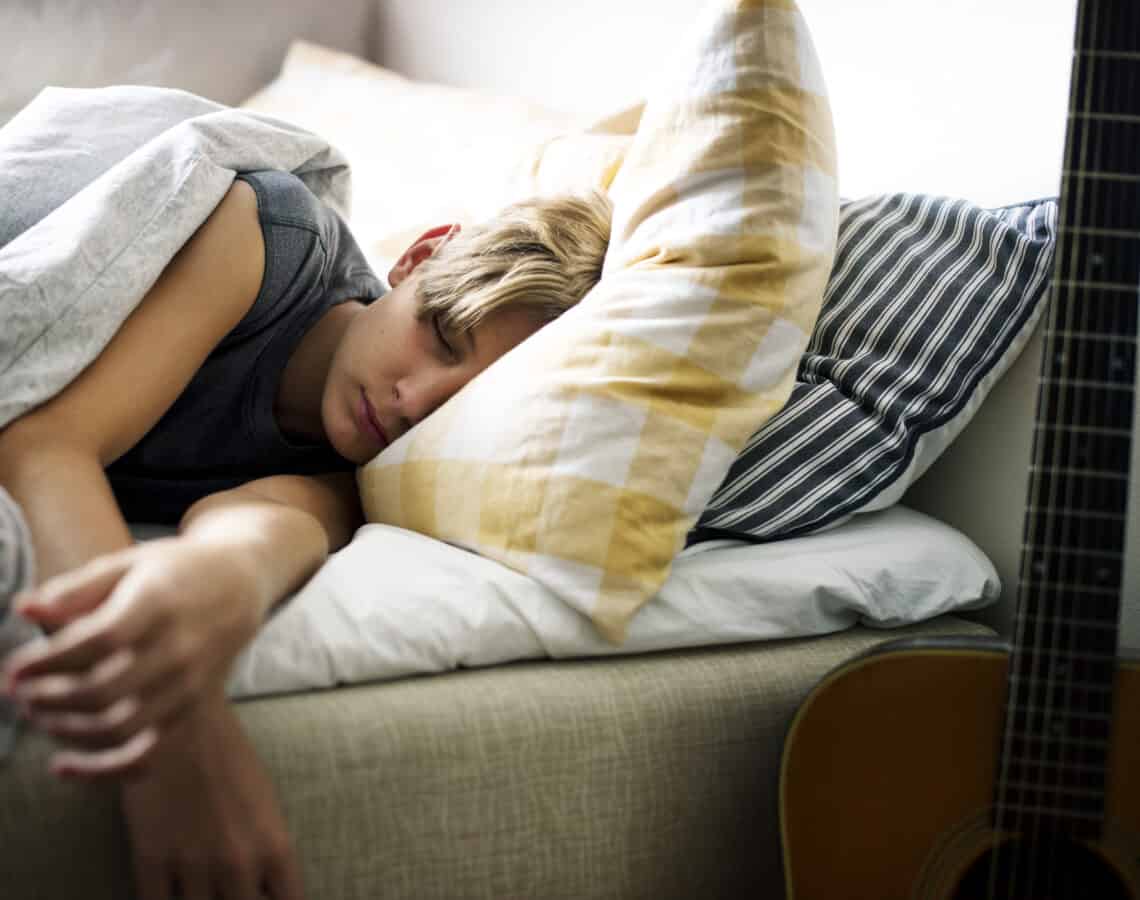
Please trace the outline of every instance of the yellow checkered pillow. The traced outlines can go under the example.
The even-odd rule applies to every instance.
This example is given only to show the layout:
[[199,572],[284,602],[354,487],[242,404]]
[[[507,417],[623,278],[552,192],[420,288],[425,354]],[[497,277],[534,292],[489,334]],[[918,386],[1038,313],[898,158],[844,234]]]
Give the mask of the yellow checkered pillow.
[[708,11],[691,46],[667,55],[666,79],[649,99],[610,191],[615,207],[613,234],[602,279],[580,304],[498,361],[427,419],[360,470],[358,478],[367,517],[451,541],[531,575],[584,615],[612,642],[621,643],[632,616],[661,586],[688,531],[747,439],[787,401],[799,360],[820,307],[834,251],[838,208],[832,126],[820,70],[802,17],[787,0],[721,0]]

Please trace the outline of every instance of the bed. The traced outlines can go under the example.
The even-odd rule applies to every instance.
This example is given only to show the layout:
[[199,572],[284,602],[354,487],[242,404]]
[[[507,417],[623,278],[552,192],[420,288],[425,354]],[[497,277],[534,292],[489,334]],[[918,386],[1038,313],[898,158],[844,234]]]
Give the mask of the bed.
[[[1038,345],[1035,324],[1044,286],[1029,264],[1008,318],[1015,323],[953,414],[919,427],[927,441],[910,450],[873,501],[852,501],[822,527],[735,540],[727,523],[743,521],[727,500],[616,645],[530,578],[461,548],[390,525],[370,524],[271,620],[236,665],[230,685],[243,720],[276,782],[300,851],[310,894],[317,897],[603,897],[782,896],[775,791],[781,740],[798,702],[827,670],[860,651],[900,635],[987,634],[1008,628],[1017,563]],[[379,269],[421,223],[401,214],[413,199],[424,216],[449,208],[473,219],[487,213],[529,159],[517,149],[542,145],[544,166],[525,171],[533,179],[568,170],[556,135],[593,133],[583,180],[603,179],[632,130],[652,60],[691,26],[690,4],[554,4],[345,3],[332,10],[293,0],[265,26],[253,3],[190,14],[173,4],[149,4],[125,35],[129,3],[6,12],[20,52],[50,46],[53,71],[32,68],[2,99],[12,113],[44,82],[95,85],[130,80],[178,87],[294,121],[327,136],[356,166],[353,225]],[[895,215],[899,231],[938,215],[972,216],[974,208],[1008,207],[1001,225],[1039,247],[1058,185],[1072,7],[1066,3],[1010,5],[1001,22],[976,30],[962,11],[895,3],[858,11],[820,1],[803,3],[829,87],[840,151],[841,250],[857,260],[861,224]],[[129,866],[111,794],[52,783],[42,771],[48,743],[26,734],[0,777],[0,864],[18,896],[129,896]],[[406,104],[439,130],[390,137],[386,170],[368,147],[385,130],[352,114],[379,100]],[[89,69],[66,71],[63,22],[68,13],[106,41]],[[891,36],[936,31],[958,37],[944,42],[952,81],[935,74],[929,44]],[[214,40],[234,62],[230,78],[204,61]],[[957,197],[972,205],[910,203],[896,192]],[[1007,49],[1013,33],[1035,67],[1030,81]],[[965,46],[988,65],[964,72],[960,54]],[[1007,86],[1007,101],[996,105],[988,86],[996,78]],[[583,143],[566,141],[572,163],[580,166]],[[423,175],[390,180],[415,160]],[[1125,641],[1140,644],[1140,635],[1126,617]],[[816,347],[821,372],[834,348]],[[480,191],[457,191],[485,172]],[[392,199],[385,208],[366,201],[378,193]],[[473,122],[491,134],[476,142]]]

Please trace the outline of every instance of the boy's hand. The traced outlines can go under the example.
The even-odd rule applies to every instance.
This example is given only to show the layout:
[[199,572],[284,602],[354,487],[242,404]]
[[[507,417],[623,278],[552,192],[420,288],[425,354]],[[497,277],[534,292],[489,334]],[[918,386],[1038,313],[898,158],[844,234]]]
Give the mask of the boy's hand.
[[48,638],[19,647],[3,665],[3,688],[22,706],[34,727],[74,746],[53,756],[52,767],[57,774],[91,777],[118,775],[138,769],[162,738],[163,730],[208,689],[221,686],[236,655],[254,635],[268,607],[254,567],[234,547],[176,537],[150,542],[97,558],[84,566],[47,581],[17,602],[16,610],[54,633]]
[[203,900],[222,896],[230,900],[302,900],[302,877],[291,838],[270,781],[235,716],[222,697],[215,695],[196,705],[179,724],[174,752],[158,754],[145,773],[120,785],[121,804],[131,844],[136,891],[139,900]]

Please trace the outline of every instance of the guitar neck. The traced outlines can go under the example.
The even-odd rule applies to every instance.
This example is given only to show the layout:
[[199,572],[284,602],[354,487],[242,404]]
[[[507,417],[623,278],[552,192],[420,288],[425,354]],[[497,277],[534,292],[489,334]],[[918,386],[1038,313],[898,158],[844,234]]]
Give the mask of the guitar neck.
[[1038,397],[1037,422],[1030,476],[1005,732],[995,804],[999,829],[1022,830],[1042,822],[1084,834],[1099,833],[1104,813],[1105,775],[1113,709],[1113,688],[1124,562],[1136,360],[1138,297],[1140,293],[1140,4],[1135,0],[1081,0],[1078,10],[1058,235]]

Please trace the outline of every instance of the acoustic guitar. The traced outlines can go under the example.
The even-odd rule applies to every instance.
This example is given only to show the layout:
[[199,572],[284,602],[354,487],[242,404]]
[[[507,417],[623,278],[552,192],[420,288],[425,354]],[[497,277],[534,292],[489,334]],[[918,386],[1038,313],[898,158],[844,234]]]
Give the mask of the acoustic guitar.
[[1117,659],[1132,428],[1140,277],[1140,0],[1081,0],[1078,8],[1057,247],[1047,317],[1012,643],[964,639],[896,641],[844,665],[827,676],[800,707],[786,740],[781,776],[780,808],[787,893],[789,900],[926,900],[930,898],[1140,900],[1140,663]]

